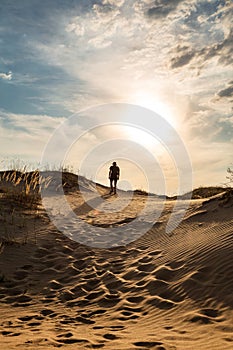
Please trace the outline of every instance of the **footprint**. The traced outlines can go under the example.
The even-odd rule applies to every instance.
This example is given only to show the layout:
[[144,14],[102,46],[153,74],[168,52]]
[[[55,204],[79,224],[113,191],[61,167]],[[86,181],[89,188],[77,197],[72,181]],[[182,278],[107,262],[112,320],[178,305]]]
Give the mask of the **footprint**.
[[127,311],[123,311],[121,312],[123,316],[131,316],[132,314],[132,312]]
[[193,323],[205,324],[209,324],[212,323],[212,320],[208,317],[200,315],[196,315],[191,317],[190,317],[188,321],[192,322]]
[[36,327],[41,325],[41,323],[39,322],[32,322],[28,323],[28,326],[32,327]]
[[137,248],[141,251],[145,252],[146,250],[147,252],[148,247],[146,246],[138,246]]
[[142,308],[140,307],[135,308],[137,307],[133,308],[134,307],[124,307],[124,311],[125,310],[131,313],[138,313],[142,312]]
[[63,333],[57,336],[57,337],[61,338],[62,337],[68,338],[73,336],[73,333],[69,332],[67,333]]
[[177,269],[181,268],[185,265],[183,261],[175,261],[171,262],[167,265],[171,267],[171,269]]
[[85,296],[85,299],[89,300],[93,300],[97,299],[104,294],[104,293],[103,289],[102,291],[97,291],[90,293],[89,294]]
[[71,289],[70,288],[70,292],[74,294],[75,298],[81,297],[85,295],[86,295],[86,293],[81,286],[82,285],[78,285],[76,286]]
[[152,261],[152,258],[149,256],[144,256],[144,257],[138,260],[138,262],[143,264],[148,263]]
[[61,295],[60,293],[59,299],[63,302],[64,302],[76,299],[75,295],[71,292],[67,290],[66,291],[62,291]]
[[78,321],[85,324],[95,324],[95,321],[91,320],[87,318],[85,318],[81,316],[77,316],[76,319]]
[[151,256],[160,256],[162,252],[163,251],[156,250],[155,251],[149,252],[148,255]]
[[161,267],[160,269],[155,272],[155,274],[156,278],[164,281],[171,281],[175,279],[177,275],[177,274],[178,273],[173,270],[169,269],[165,267]]
[[105,344],[101,343],[99,344],[93,344],[92,343],[91,348],[96,349],[102,348],[105,347]]
[[125,326],[119,325],[114,325],[109,327],[113,330],[117,330],[116,331],[125,329]]
[[31,320],[37,315],[29,315],[27,316],[19,317],[18,319],[21,321],[26,322]]
[[98,304],[100,307],[104,307],[109,308],[113,307],[119,303],[121,299],[118,297],[114,298],[114,296],[112,299],[107,296],[104,297],[104,298],[98,301]]
[[137,257],[141,252],[141,251],[135,248],[130,248],[132,249],[127,249],[125,252],[125,254],[135,257]]
[[[42,316],[37,316],[39,315],[35,316],[35,319],[41,321],[45,318]],[[51,315],[55,315],[57,314],[53,314]]]
[[65,338],[63,339],[59,339],[57,340],[59,343],[68,344],[72,344],[79,343],[86,344],[90,342],[84,339],[69,338]]
[[120,280],[115,280],[115,281],[107,283],[106,282],[106,287],[110,290],[117,290],[121,289],[121,288],[123,285],[125,283]]
[[145,272],[143,272],[139,271],[141,272],[138,271],[132,270],[128,272],[122,276],[123,279],[127,281],[130,280],[140,280],[147,275]]
[[200,310],[201,311],[194,315],[190,315],[188,321],[203,324],[209,324],[214,322],[218,322],[221,320],[217,319],[221,314],[218,310],[213,309],[209,308],[207,308]]
[[233,342],[233,338],[228,337],[224,337],[226,338],[222,338],[227,342]]
[[105,314],[104,313],[108,310],[102,309],[97,309],[99,310],[95,310],[90,313],[90,317],[97,315]]
[[159,346],[163,344],[162,342],[151,342],[153,341],[149,342],[142,341],[140,342],[136,342],[132,344],[139,347],[151,348],[157,346]]
[[146,285],[147,291],[148,289],[149,294],[153,296],[165,291],[169,286],[166,282],[159,280],[152,280]]
[[148,282],[145,280],[140,280],[142,281],[138,281],[136,284],[136,286],[141,287],[145,287],[146,286]]
[[57,290],[62,288],[62,285],[58,282],[55,280],[51,281],[49,284],[49,288],[52,290]]
[[115,335],[110,333],[106,333],[108,334],[104,334],[103,336],[105,339],[112,340],[114,340],[120,338]]
[[10,336],[18,336],[22,334],[19,332],[15,333],[12,333],[8,335]]
[[215,318],[219,316],[220,316],[220,312],[218,310],[206,308],[207,309],[202,309],[201,312],[203,314],[206,316],[213,318]]
[[15,302],[20,303],[28,303],[32,301],[32,298],[26,295],[21,295],[15,298]]
[[43,316],[47,316],[50,315],[54,313],[54,311],[50,309],[44,309],[40,312]]
[[143,264],[138,264],[140,265],[136,268],[140,271],[147,272],[151,272],[155,269],[155,265],[151,263],[147,263]]
[[131,303],[136,303],[137,304],[141,302],[141,301],[145,299],[144,298],[143,296],[137,296],[133,297],[130,297],[126,298],[127,301]]
[[10,331],[1,331],[1,333],[3,336],[7,336],[13,333]]

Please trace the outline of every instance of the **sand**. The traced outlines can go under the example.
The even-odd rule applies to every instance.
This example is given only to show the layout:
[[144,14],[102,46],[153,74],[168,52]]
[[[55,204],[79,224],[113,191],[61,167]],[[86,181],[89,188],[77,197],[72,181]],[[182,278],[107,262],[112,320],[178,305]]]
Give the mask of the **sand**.
[[[164,209],[156,223],[144,235],[127,244],[127,226],[147,200],[151,201],[152,207],[161,204],[157,199],[138,195],[133,197],[126,210],[118,211],[113,215],[107,212],[103,213],[84,202],[82,193],[73,190],[66,193],[67,199],[76,214],[90,224],[90,233],[101,227],[117,227],[122,233],[122,245],[111,248],[92,247],[75,241],[61,233],[53,224],[42,206],[31,209],[5,199],[3,194],[0,199],[1,214],[0,295],[0,338],[1,350],[28,349],[98,349],[125,350],[164,349],[168,350],[209,349],[233,349],[233,343],[233,207],[233,194],[220,194],[207,200],[200,199],[192,201],[184,219],[170,235],[164,231],[175,201],[167,200]],[[104,207],[119,205],[119,201],[129,201],[126,193],[116,197],[105,196]],[[78,222],[74,222],[69,232],[81,231]],[[99,189],[104,196],[105,188]]]

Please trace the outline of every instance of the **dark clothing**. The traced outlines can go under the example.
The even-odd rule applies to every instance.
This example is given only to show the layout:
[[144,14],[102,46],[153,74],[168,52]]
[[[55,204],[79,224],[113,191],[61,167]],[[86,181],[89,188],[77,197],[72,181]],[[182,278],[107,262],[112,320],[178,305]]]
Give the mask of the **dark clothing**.
[[114,164],[110,167],[109,172],[110,185],[111,191],[109,192],[113,193],[112,192],[116,193],[116,189],[117,181],[118,180],[120,175],[120,171],[119,167],[115,164]]
[[112,192],[116,194],[116,189],[117,179],[111,179],[110,177],[110,185],[111,191],[109,192],[113,193]]
[[112,180],[117,179],[115,180],[119,179],[120,170],[118,166],[111,165],[113,166],[110,167],[109,174],[109,179],[114,179]]

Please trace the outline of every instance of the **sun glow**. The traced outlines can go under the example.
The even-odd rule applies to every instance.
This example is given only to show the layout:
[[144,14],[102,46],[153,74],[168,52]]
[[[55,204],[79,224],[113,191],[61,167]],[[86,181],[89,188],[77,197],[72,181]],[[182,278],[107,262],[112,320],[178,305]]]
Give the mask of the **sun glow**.
[[161,100],[155,97],[150,93],[143,91],[139,91],[133,94],[132,101],[133,103],[141,106],[151,110],[158,114],[169,122],[172,126],[176,127],[177,122],[176,121],[172,112],[171,108]]
[[154,151],[160,144],[159,140],[158,140],[152,136],[152,135],[145,131],[135,127],[132,127],[124,126],[124,131],[126,135],[127,139],[140,144],[151,152],[155,152]]

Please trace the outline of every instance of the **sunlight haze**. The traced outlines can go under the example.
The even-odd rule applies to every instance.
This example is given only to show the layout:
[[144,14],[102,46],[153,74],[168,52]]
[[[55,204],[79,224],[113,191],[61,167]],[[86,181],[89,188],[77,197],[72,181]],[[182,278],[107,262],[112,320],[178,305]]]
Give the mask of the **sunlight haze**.
[[[232,72],[232,2],[227,0],[193,0],[177,1],[121,0],[77,0],[40,2],[36,0],[2,0],[0,18],[0,93],[1,164],[2,170],[19,159],[30,168],[39,167],[44,150],[56,129],[75,114],[103,105],[121,103],[143,107],[154,112],[166,120],[176,132],[184,144],[192,164],[193,174],[193,187],[226,183],[226,170],[232,163],[233,120],[232,113],[233,77]],[[95,167],[85,166],[86,175],[108,184],[108,168],[115,156],[113,149],[108,153],[100,145],[115,139],[124,140],[139,148],[138,165],[146,174],[153,157],[163,174],[167,193],[177,193],[176,161],[169,154],[169,147],[176,147],[168,132],[165,136],[167,147],[149,132],[138,127],[136,120],[144,118],[143,114],[135,118],[135,125],[122,125],[125,116],[115,116],[118,126],[106,125],[101,127],[101,115],[95,117],[99,120],[99,128],[86,132],[89,118],[84,113],[77,125],[70,126],[73,131],[85,129],[85,134],[73,142],[63,163],[78,172],[91,151],[95,156]],[[121,153],[116,154],[119,165],[124,169],[122,177],[134,188],[147,187],[147,181],[140,170],[133,175],[131,169],[138,166],[123,149]],[[68,146],[70,131],[67,127],[60,136]],[[56,161],[51,156],[50,167],[58,167]],[[158,190],[156,176],[154,180],[153,190]],[[156,134],[167,132],[158,129]],[[98,156],[94,151],[97,146]]]

